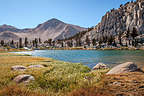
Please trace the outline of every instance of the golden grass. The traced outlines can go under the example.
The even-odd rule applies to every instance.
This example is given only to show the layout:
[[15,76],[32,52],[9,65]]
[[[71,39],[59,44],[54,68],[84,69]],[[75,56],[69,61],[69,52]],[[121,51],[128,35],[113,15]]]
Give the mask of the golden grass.
[[[105,75],[105,73],[110,69],[92,71],[87,67],[81,64],[77,63],[72,63],[55,60],[48,58],[46,58],[34,57],[21,54],[6,53],[2,52],[4,53],[0,53],[0,96],[122,96],[120,95],[129,96],[144,96],[144,73],[137,72],[117,75]],[[35,77],[35,81],[31,82],[27,85],[21,84],[16,84],[13,82],[13,78],[21,74],[29,74]],[[34,65],[36,64],[40,64],[45,66],[45,68],[28,68],[27,70],[23,71],[13,71],[11,70],[11,66],[18,65],[22,65],[27,67],[30,65]]]
[[[0,53],[0,89],[2,89],[0,92],[0,96],[2,95],[5,96],[13,96],[11,95],[4,95],[9,93],[12,94],[16,94],[20,92],[22,94],[26,92],[26,93],[31,94],[28,96],[33,96],[33,94],[38,94],[36,93],[32,91],[36,90],[40,93],[39,94],[34,96],[44,96],[42,95],[38,95],[41,94],[46,94],[52,96],[64,96],[68,94],[70,92],[77,89],[86,87],[95,86],[96,83],[100,80],[104,73],[108,71],[109,70],[92,71],[87,67],[81,64],[77,63],[72,63],[55,60],[48,58],[33,57],[31,56],[9,53]],[[22,85],[18,86],[14,84],[15,85],[11,86],[14,82],[13,83],[13,78],[21,74],[29,74],[35,77],[35,81],[32,82],[25,86],[26,85]],[[35,64],[40,64],[45,66],[45,68],[28,68],[27,70],[23,71],[13,71],[11,70],[11,66],[18,65],[22,65],[28,67],[26,66],[33,65],[37,65]],[[24,91],[20,91],[22,90],[24,90],[20,88],[25,88]],[[25,95],[19,95],[22,96],[27,96]]]
[[80,88],[79,90],[75,90],[70,93],[69,96],[144,96],[144,73],[140,72],[133,72],[129,73],[116,75],[109,75],[103,76],[102,80],[95,86],[87,88]]
[[22,49],[10,48],[0,48],[0,53],[4,52],[8,52],[21,51],[27,51],[29,50]]
[[16,85],[12,84],[14,85],[10,85],[5,87],[1,90],[0,91],[0,96],[48,96],[48,94],[43,94],[36,91],[33,91],[33,92],[29,90],[25,87],[24,86]]
[[136,96],[144,96],[144,73],[140,72],[133,72],[129,73],[116,75],[109,75],[104,78],[103,79],[99,84],[101,86],[100,88],[106,92],[108,92],[108,93],[113,95],[114,96],[119,95],[117,94],[121,94],[125,96],[131,96],[129,95]]

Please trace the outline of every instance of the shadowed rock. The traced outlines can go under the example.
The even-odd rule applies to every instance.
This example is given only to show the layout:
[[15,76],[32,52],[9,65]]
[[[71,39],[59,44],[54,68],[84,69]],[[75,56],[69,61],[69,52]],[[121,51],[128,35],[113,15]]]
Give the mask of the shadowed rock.
[[27,83],[36,79],[32,76],[30,75],[18,75],[18,76],[14,78],[14,81],[17,83],[23,83],[21,82],[26,83]]
[[100,63],[99,63],[91,69],[94,69],[92,70],[104,69],[108,68],[106,64]]
[[107,74],[107,75],[110,74],[118,74],[130,72],[135,72],[139,70],[139,69],[135,63],[131,62],[127,62],[116,66],[110,70]]
[[26,70],[26,67],[25,66],[17,65],[16,66],[12,66],[11,69],[14,70],[22,70],[20,71]]

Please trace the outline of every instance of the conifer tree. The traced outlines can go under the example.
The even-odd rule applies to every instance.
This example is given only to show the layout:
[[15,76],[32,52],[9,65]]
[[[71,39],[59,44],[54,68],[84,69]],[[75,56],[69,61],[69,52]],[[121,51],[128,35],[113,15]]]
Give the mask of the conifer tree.
[[35,47],[38,48],[38,41],[36,37],[34,41],[35,43]]
[[41,45],[42,41],[41,43],[41,38],[39,38],[39,42]]
[[25,42],[25,46],[26,48],[28,44],[28,40],[27,37],[25,37],[25,41],[24,44]]
[[1,42],[1,46],[4,46],[5,42],[4,44],[4,40],[1,40],[0,44]]
[[22,42],[22,38],[19,38],[19,48],[23,48]]
[[86,36],[86,40],[85,40],[87,45],[90,46],[90,40],[88,36]]
[[48,43],[51,47],[52,43],[52,39],[48,39]]
[[96,38],[92,39],[92,43],[94,47],[96,44],[96,39],[94,39]]

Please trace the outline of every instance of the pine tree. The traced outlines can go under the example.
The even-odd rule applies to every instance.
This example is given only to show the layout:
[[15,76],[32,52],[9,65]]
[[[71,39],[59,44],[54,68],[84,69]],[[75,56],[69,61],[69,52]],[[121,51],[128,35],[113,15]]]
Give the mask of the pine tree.
[[134,27],[133,26],[133,30],[131,34],[132,38],[133,38],[132,45],[136,47],[137,45],[137,40],[134,38],[139,35],[138,34],[138,33],[136,28]]
[[55,41],[52,41],[52,45],[54,48],[55,44]]
[[33,47],[35,47],[35,40],[32,40]]
[[26,48],[28,44],[28,40],[26,36],[25,38],[25,46]]
[[111,34],[110,37],[108,39],[108,45],[112,45],[113,40],[114,42],[114,38]]
[[19,48],[19,43],[17,41],[16,44],[17,48]]
[[23,48],[22,42],[22,38],[19,38],[19,48]]
[[126,38],[128,39],[128,44],[131,45],[130,42],[130,37],[129,39],[130,35],[130,32],[129,27],[126,34]]
[[14,40],[13,41],[12,39],[11,44],[14,45]]
[[90,40],[88,36],[86,36],[86,40],[85,40],[87,45],[90,46]]
[[126,33],[126,37],[129,38],[130,34],[130,32],[129,27]]
[[123,45],[122,42],[122,33],[119,33],[118,38],[120,46],[121,45]]
[[92,43],[94,47],[96,44],[96,39],[94,39],[96,38],[92,39]]
[[35,43],[35,47],[38,48],[38,41],[36,37],[34,41]]
[[48,39],[48,42],[51,47],[52,44],[52,39]]
[[41,45],[42,41],[41,43],[41,38],[39,38],[39,42]]
[[134,40],[137,35],[138,37],[138,33],[136,28],[134,27],[133,26],[133,30],[131,34],[131,35]]
[[1,46],[4,46],[5,42],[4,44],[4,40],[1,40]]
[[114,39],[113,46],[117,47],[116,41]]

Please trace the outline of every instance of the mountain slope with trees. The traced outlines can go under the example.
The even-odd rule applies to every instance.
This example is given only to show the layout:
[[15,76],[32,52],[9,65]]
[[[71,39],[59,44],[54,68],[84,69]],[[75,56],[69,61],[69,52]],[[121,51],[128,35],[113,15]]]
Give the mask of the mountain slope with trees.
[[[105,14],[102,18],[101,22],[96,25],[95,27],[89,28],[90,29],[84,32],[81,32],[77,34],[70,38],[66,39],[69,43],[70,40],[78,43],[79,41],[80,43],[79,45],[75,44],[78,46],[96,46],[101,48],[102,47],[122,47],[120,46],[129,47],[137,47],[144,46],[144,1],[142,0],[139,0],[135,1],[128,2],[124,5],[120,5],[120,8],[116,9],[112,9]],[[80,34],[83,33],[85,34]]]

